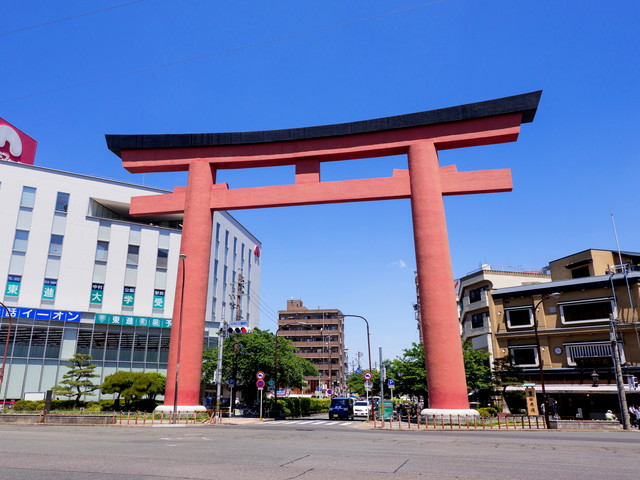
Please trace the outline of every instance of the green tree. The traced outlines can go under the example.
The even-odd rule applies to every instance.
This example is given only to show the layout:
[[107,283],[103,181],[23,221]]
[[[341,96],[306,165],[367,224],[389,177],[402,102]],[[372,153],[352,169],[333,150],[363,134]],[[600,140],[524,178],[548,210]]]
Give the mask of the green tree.
[[119,409],[120,403],[120,399],[124,392],[125,392],[134,384],[133,372],[123,371],[117,371],[110,375],[106,376],[100,388],[103,394],[115,394],[116,396],[114,400],[114,409]]
[[490,363],[489,365],[490,354],[483,350],[474,350],[470,341],[463,341],[463,354],[467,386],[471,390],[477,391],[484,388],[491,388],[493,384],[492,380]]
[[145,392],[144,394],[147,399],[154,401],[158,395],[164,395],[166,387],[166,376],[161,374],[157,372],[146,372],[141,375],[139,382],[144,384],[142,388]]
[[[244,398],[249,402],[255,401],[257,394],[256,383],[256,373],[260,371],[264,372],[266,376],[265,380],[275,379],[275,352],[276,344],[275,335],[267,330],[255,329],[245,334],[236,334],[224,340],[222,370],[222,381],[226,383],[230,379],[235,379],[235,388],[242,393]],[[288,386],[294,388],[304,388],[305,384],[304,376],[317,376],[318,372],[315,366],[307,360],[294,355],[292,342],[279,336],[277,342],[277,380],[279,386]],[[218,348],[204,350],[203,356],[202,379],[204,383],[212,383],[217,366]]]
[[426,379],[426,370],[423,344],[413,342],[410,348],[404,349],[402,356],[391,361],[387,369],[387,378],[395,379],[395,384],[394,395],[400,396],[405,395],[412,397],[417,397],[422,401],[426,403],[428,393],[428,389]]
[[91,356],[88,354],[80,354],[76,353],[68,360],[69,364],[67,366],[69,370],[64,374],[60,383],[52,388],[52,393],[55,395],[64,396],[74,400],[74,408],[79,406],[81,397],[98,389],[99,385],[94,384],[92,379],[100,376],[94,372],[97,366],[91,363]]
[[121,396],[125,401],[125,408],[139,407],[142,406],[144,400],[153,401],[157,395],[164,393],[166,380],[165,376],[156,372],[138,372],[118,371],[106,377],[100,388],[102,393],[107,394],[116,394],[114,408],[118,409]]
[[506,390],[508,386],[522,386],[521,376],[523,371],[521,367],[515,365],[511,356],[507,356],[494,360],[493,377],[493,387],[499,392],[501,407],[503,413],[511,413],[506,399]]

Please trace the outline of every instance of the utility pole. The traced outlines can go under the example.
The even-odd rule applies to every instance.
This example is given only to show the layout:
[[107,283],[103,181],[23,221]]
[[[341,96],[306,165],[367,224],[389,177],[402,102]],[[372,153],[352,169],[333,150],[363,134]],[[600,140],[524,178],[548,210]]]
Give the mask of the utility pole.
[[226,323],[224,319],[224,310],[223,308],[222,317],[222,325],[219,332],[218,341],[218,358],[216,372],[216,414],[220,419],[221,399],[222,368],[223,355],[224,337],[226,334]]
[[379,347],[379,351],[380,371],[380,376],[379,374],[380,380],[380,393],[381,401],[385,400],[384,399],[384,389],[383,366],[382,351],[382,347]]
[[625,384],[622,374],[620,353],[618,341],[617,328],[618,319],[612,314],[610,317],[610,334],[612,355],[618,393],[620,408],[620,414],[622,418],[623,428],[627,431],[630,427],[630,423],[629,412],[626,399]]
[[235,321],[238,322],[242,320],[241,298],[244,293],[244,280],[243,275],[241,270],[238,274],[238,285],[236,299],[235,298],[236,304]]

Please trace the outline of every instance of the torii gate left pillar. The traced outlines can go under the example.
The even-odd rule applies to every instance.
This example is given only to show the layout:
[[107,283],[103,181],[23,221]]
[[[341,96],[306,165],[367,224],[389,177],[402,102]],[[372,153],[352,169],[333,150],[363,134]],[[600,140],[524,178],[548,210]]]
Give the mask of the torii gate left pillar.
[[[174,389],[178,383],[178,407],[182,410],[200,409],[200,383],[213,211],[406,198],[411,198],[423,339],[425,355],[430,408],[422,412],[428,414],[449,413],[465,415],[477,413],[469,408],[443,201],[442,196],[511,191],[511,179],[509,169],[484,171],[458,172],[455,166],[439,166],[438,150],[516,141],[521,123],[533,121],[541,92],[532,93],[455,107],[369,121],[288,130],[223,134],[177,135],[108,135],[107,140],[110,149],[122,157],[124,167],[132,172],[189,171],[187,188],[177,188],[170,194],[132,198],[131,214],[141,216],[184,213],[181,253],[187,256],[180,268],[175,300],[164,407],[173,407]],[[409,170],[394,171],[393,177],[331,182],[320,182],[321,162],[407,154]],[[295,184],[236,189],[215,182],[217,170],[276,166],[295,165]]]

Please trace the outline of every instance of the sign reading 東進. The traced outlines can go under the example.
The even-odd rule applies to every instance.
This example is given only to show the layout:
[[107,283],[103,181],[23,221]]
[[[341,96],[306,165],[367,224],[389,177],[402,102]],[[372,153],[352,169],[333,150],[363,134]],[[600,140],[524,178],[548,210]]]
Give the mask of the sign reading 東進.
[[8,313],[6,309],[0,306],[0,315],[7,317],[9,312],[10,313],[13,318],[31,319],[40,320],[67,321],[65,322],[80,322],[81,317],[81,313],[79,312],[56,310],[50,310],[33,308],[17,307],[10,307]]
[[10,297],[18,297],[20,292],[21,276],[19,275],[9,275],[6,286],[5,296]]
[[171,328],[172,324],[172,319],[163,318],[145,317],[122,315],[100,314],[96,314],[94,320],[94,324],[118,325],[142,327],[165,328]]
[[55,298],[57,286],[57,279],[53,279],[45,278],[42,293],[42,300],[54,300]]
[[0,161],[5,161],[23,163],[32,165],[34,164],[37,141],[27,135],[0,117]]

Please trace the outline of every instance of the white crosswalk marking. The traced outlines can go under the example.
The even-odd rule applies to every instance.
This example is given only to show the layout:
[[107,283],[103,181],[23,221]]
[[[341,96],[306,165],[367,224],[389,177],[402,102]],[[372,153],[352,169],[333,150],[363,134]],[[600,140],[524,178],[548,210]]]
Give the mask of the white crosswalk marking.
[[288,420],[272,421],[262,422],[258,425],[273,426],[281,426],[290,425],[309,426],[313,425],[316,426],[337,426],[352,427],[356,426],[361,422],[352,422],[346,421],[341,422],[327,419],[325,420]]

